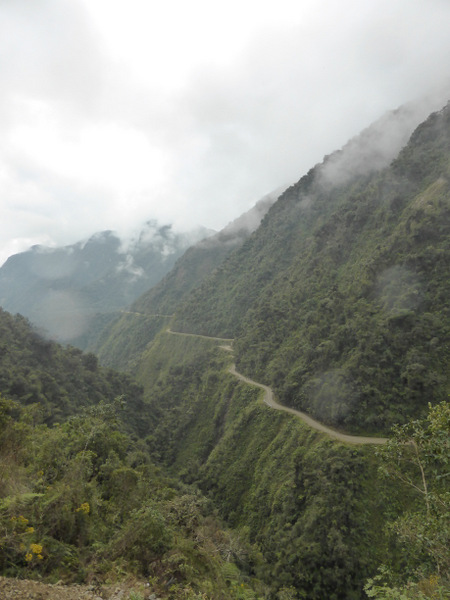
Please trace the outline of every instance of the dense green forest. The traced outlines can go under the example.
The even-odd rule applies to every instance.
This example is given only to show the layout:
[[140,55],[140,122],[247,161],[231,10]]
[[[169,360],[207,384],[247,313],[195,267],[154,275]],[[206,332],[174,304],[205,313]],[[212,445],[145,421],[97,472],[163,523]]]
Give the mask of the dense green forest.
[[448,300],[450,293],[450,105],[421,125],[390,167],[378,172],[355,176],[341,184],[331,185],[327,178],[327,159],[282,195],[265,217],[259,229],[210,276],[181,303],[172,326],[177,330],[236,338],[235,347],[238,367],[245,373],[273,387],[283,403],[305,410],[320,420],[353,431],[386,431],[394,424],[425,414],[427,403],[445,400],[448,394],[450,320]]
[[19,315],[13,316],[0,308],[0,392],[9,399],[18,401],[23,406],[33,405],[38,406],[44,422],[48,424],[54,424],[76,414],[82,408],[103,402],[109,403],[120,396],[124,399],[124,413],[129,426],[141,435],[149,429],[150,417],[143,404],[143,389],[128,374],[122,373],[100,366],[97,357],[91,353],[84,353],[76,347],[64,347],[47,339],[30,325],[27,319]]
[[[158,597],[176,600],[302,600],[416,600],[449,598],[450,499],[448,469],[450,461],[449,347],[450,215],[450,105],[425,120],[389,167],[347,164],[345,149],[328,157],[279,197],[255,232],[236,244],[190,249],[163,281],[110,322],[96,342],[95,355],[47,341],[23,318],[0,311],[0,483],[1,573],[13,576],[84,581],[94,577],[107,582],[130,576],[149,583]],[[378,447],[337,441],[310,428],[298,417],[266,406],[258,387],[239,380],[228,370],[233,360],[248,377],[272,387],[281,403],[296,407],[343,431],[388,436],[390,441]],[[345,165],[345,176],[336,176],[336,164]],[[126,375],[100,365],[125,369]]]
[[208,597],[220,599],[255,599],[263,586],[254,578],[254,565],[263,560],[247,541],[222,525],[211,502],[194,487],[180,483],[155,464],[144,436],[149,436],[151,408],[144,405],[141,388],[124,375],[99,367],[95,356],[42,339],[23,317],[1,311],[2,343],[0,414],[0,571],[4,576],[43,577],[50,581],[86,581],[96,577],[100,581],[115,581],[132,576],[137,581],[147,581],[161,597],[192,599]]
[[[417,422],[406,428],[399,428],[388,445],[377,451],[373,447],[339,443],[311,430],[297,418],[271,409],[262,403],[258,389],[238,382],[226,369],[231,359],[217,341],[162,333],[143,355],[137,374],[158,414],[156,427],[147,439],[154,457],[187,483],[196,483],[213,501],[227,521],[262,553],[266,563],[257,575],[271,588],[270,598],[346,599],[362,598],[365,584],[373,592],[382,585],[394,594],[405,586],[431,589],[433,594],[444,593],[449,573],[446,550],[450,532],[446,520],[450,500],[445,478],[449,458],[450,404],[438,405],[429,422]],[[404,442],[415,436],[419,461],[406,449]],[[426,465],[428,496],[424,502],[420,464]],[[406,598],[423,598],[412,594]]]
[[[44,424],[39,404],[20,403],[2,396],[0,404],[0,525],[2,533],[0,552],[1,574],[70,581],[95,577],[102,581],[116,581],[125,576],[148,582],[160,598],[235,599],[361,598],[363,587],[381,599],[380,590],[432,590],[432,594],[407,598],[442,597],[448,570],[446,551],[449,531],[441,517],[449,509],[444,476],[449,459],[448,434],[450,419],[448,404],[431,415],[428,431],[423,423],[413,425],[414,431],[401,430],[379,457],[371,446],[361,448],[335,442],[311,430],[295,417],[273,411],[262,403],[257,389],[239,382],[225,370],[231,358],[218,341],[162,333],[143,356],[137,374],[145,388],[145,404],[156,425],[140,438],[131,431],[121,397],[86,404],[55,424]],[[426,500],[414,490],[421,485],[420,468],[401,465],[402,459],[411,462],[403,441],[415,434],[428,479]],[[10,317],[13,330],[16,320],[24,331],[23,319]],[[403,487],[397,473],[408,482]],[[227,528],[217,518],[226,518]],[[69,351],[55,346],[61,354]]]

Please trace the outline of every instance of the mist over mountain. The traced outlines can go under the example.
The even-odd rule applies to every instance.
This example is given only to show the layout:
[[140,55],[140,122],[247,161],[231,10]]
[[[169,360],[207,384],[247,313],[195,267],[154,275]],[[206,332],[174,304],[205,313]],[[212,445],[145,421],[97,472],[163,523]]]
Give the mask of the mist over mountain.
[[[414,125],[420,114],[410,106],[388,113],[286,189],[274,192],[218,233],[191,245],[157,283],[124,308],[119,305],[144,277],[154,253],[158,265],[174,255],[175,233],[154,223],[127,245],[111,232],[103,232],[83,243],[55,250],[38,247],[11,258],[2,274],[4,290],[8,290],[8,275],[20,272],[28,286],[14,288],[17,302],[51,291],[65,298],[63,307],[55,303],[52,316],[63,315],[60,331],[86,309],[75,304],[76,293],[93,309],[106,311],[89,320],[93,354],[72,348],[63,349],[31,329],[25,318],[0,311],[3,336],[0,351],[1,380],[0,413],[0,461],[8,475],[0,482],[1,526],[8,536],[0,551],[0,567],[9,574],[48,576],[106,580],[130,572],[145,579],[144,589],[161,598],[207,597],[219,600],[293,599],[443,598],[449,587],[448,473],[450,294],[450,106],[449,102]],[[221,532],[210,516],[219,515],[233,531],[233,537]],[[162,485],[161,476],[176,476],[178,493]],[[102,363],[129,371],[126,378],[98,365]],[[120,396],[109,402],[114,384],[118,382]],[[49,428],[38,423],[43,410]],[[119,407],[127,421],[117,420]]]
[[450,87],[444,88],[405,104],[396,109],[387,112],[356,136],[351,139],[339,150],[326,157],[320,170],[320,177],[322,185],[329,188],[347,183],[356,177],[376,172],[388,166],[397,156],[400,151],[408,142],[411,135],[418,125],[424,121],[432,112],[439,110],[445,105],[450,95]]
[[[157,416],[151,444],[165,465],[212,497],[227,521],[254,540],[267,562],[261,578],[274,589],[273,598],[365,599],[364,586],[383,564],[382,591],[370,597],[432,598],[449,589],[448,530],[448,425],[450,304],[450,103],[428,115],[406,136],[402,109],[386,116],[315,167],[282,193],[268,210],[259,227],[190,289],[181,285],[191,248],[159,285],[134,302],[134,309],[115,325],[100,353],[100,359],[125,366],[134,373]],[[369,446],[358,447],[350,435],[340,443],[304,424],[301,419],[284,411],[283,406],[297,409],[340,432],[363,435]],[[429,457],[430,477],[439,502],[431,510],[424,500],[424,481],[419,462]],[[381,457],[391,453],[390,486],[381,478]],[[260,384],[270,388],[280,405],[275,411],[260,392]],[[419,590],[434,577],[437,584],[423,595]],[[375,437],[382,445],[380,454],[370,447]],[[171,312],[155,314],[156,307],[170,306]],[[400,442],[396,447],[392,425],[397,425]],[[441,424],[429,418],[433,409]]]
[[[192,245],[177,261],[171,270],[162,280],[140,296],[123,314],[119,314],[105,325],[103,329],[91,338],[87,346],[92,351],[98,353],[102,361],[120,368],[129,368],[147,345],[164,325],[184,298],[222,263],[231,252],[242,245],[259,226],[264,216],[284,189],[280,188],[262,198],[250,209],[229,224],[222,230]],[[148,317],[144,328],[142,328],[143,321],[136,321],[136,314]],[[120,339],[121,349],[116,343]]]
[[[216,234],[188,249],[164,278],[135,301],[130,310],[148,316],[146,330],[136,335],[137,322],[129,315],[124,315],[105,328],[100,337],[89,348],[98,353],[105,363],[123,368],[135,363],[136,356],[167,322],[167,318],[176,312],[186,330],[201,333],[219,333],[229,337],[236,335],[246,311],[257,303],[264,287],[277,286],[277,278],[283,270],[300,260],[301,235],[331,218],[336,195],[348,192],[352,185],[365,182],[387,167],[407,143],[415,128],[435,109],[444,105],[444,92],[432,94],[388,112],[353,138],[341,149],[325,157],[322,163],[312,168],[298,183],[269,195],[248,212]],[[230,289],[237,291],[235,278],[243,271],[239,300],[230,297]],[[211,310],[215,312],[213,327],[210,316]],[[316,195],[321,198],[320,207],[315,199]]]
[[[173,325],[174,329],[234,339],[239,367],[247,374],[273,387],[284,403],[304,410],[335,426],[381,429],[420,413],[429,403],[445,399],[448,389],[448,331],[450,198],[450,103],[441,110],[430,115],[413,133],[409,141],[387,168],[376,169],[378,162],[369,160],[362,170],[357,138],[340,153],[328,157],[279,197],[249,241],[233,253],[216,272],[191,293],[178,308]],[[360,138],[365,147],[369,129]],[[351,168],[334,170],[339,162]],[[371,150],[363,152],[367,159],[374,155]],[[375,157],[380,145],[374,144]]]
[[93,314],[114,312],[128,305],[145,291],[154,285],[172,268],[176,261],[189,246],[213,233],[203,227],[188,233],[175,233],[170,225],[161,226],[155,221],[150,220],[134,239],[122,240],[113,231],[104,231],[95,234],[88,239],[65,247],[53,248],[42,246],[34,246],[28,251],[11,256],[0,269],[0,305],[6,310],[24,315],[54,338],[66,342],[75,341],[89,329]]

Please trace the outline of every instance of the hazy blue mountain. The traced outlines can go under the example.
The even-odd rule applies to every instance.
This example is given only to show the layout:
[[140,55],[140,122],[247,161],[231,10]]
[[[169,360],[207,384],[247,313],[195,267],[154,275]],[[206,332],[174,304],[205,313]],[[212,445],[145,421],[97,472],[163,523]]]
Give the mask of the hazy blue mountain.
[[167,319],[175,310],[182,300],[223,262],[228,255],[243,244],[258,227],[262,219],[284,189],[280,188],[262,198],[250,209],[229,224],[221,231],[192,245],[177,261],[171,271],[155,286],[151,287],[134,302],[127,311],[122,312],[101,326],[83,347],[98,353],[102,361],[106,364],[122,368],[130,368],[135,359],[160,329],[167,324]]
[[175,233],[170,226],[160,226],[154,221],[148,221],[136,239],[124,243],[113,231],[99,232],[88,239],[68,246],[53,248],[42,246],[34,246],[27,251],[11,256],[0,269],[0,305],[9,312],[22,314],[47,331],[49,335],[61,341],[70,342],[81,337],[89,327],[93,315],[113,313],[130,304],[145,291],[154,285],[172,268],[176,261],[190,245],[213,233],[204,228],[185,234]]

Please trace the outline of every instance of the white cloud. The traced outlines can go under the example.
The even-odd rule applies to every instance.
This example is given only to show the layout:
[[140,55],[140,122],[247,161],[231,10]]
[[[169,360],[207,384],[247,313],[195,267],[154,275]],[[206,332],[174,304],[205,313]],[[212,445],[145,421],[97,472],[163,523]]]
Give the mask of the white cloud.
[[201,224],[218,229],[235,218],[270,190],[298,179],[304,172],[384,113],[440,84],[450,75],[444,70],[450,51],[450,4],[445,0],[340,0],[281,0],[277,1],[235,0],[220,4],[205,0],[154,2],[143,0],[4,0],[0,5],[0,54],[8,59],[0,62],[0,259],[32,242],[68,244],[101,229],[134,230],[139,223],[154,218],[186,227]]

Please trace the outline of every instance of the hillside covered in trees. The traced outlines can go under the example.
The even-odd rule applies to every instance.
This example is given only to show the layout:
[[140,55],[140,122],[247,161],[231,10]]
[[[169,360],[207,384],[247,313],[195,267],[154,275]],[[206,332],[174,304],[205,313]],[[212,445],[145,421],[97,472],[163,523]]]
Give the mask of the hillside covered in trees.
[[[265,576],[280,593],[291,593],[293,598],[362,598],[365,582],[387,558],[397,582],[432,577],[436,566],[420,571],[415,559],[428,553],[423,548],[413,559],[405,547],[418,548],[407,535],[398,547],[383,527],[410,509],[424,516],[420,495],[379,479],[374,449],[343,446],[306,430],[301,425],[258,404],[258,391],[239,384],[223,372],[228,361],[222,350],[199,350],[200,338],[173,339],[165,329],[232,339],[237,368],[252,378],[273,387],[279,400],[345,431],[388,435],[393,424],[405,425],[427,414],[428,406],[447,402],[449,390],[449,340],[450,106],[428,117],[390,164],[380,167],[368,135],[356,139],[341,151],[329,157],[281,195],[251,237],[190,291],[181,296],[173,314],[152,329],[148,324],[152,318],[154,291],[147,293],[127,316],[128,324],[102,356],[121,362],[127,355],[120,350],[133,328],[140,329],[142,354],[129,365],[145,389],[146,397],[159,417],[150,441],[155,455],[174,472],[212,496],[227,519],[261,549],[270,567]],[[442,526],[443,513],[437,510],[437,519],[445,540],[449,529]],[[170,273],[159,297],[171,294]],[[441,432],[449,433],[448,419],[442,419]],[[284,427],[295,427],[291,435]],[[448,457],[448,445],[441,451]]]
[[[0,523],[5,541],[0,549],[2,574],[85,581],[92,577],[112,581],[128,575],[149,583],[157,597],[178,599],[309,600],[415,599],[448,597],[449,494],[448,490],[449,432],[450,128],[449,104],[419,126],[401,150],[384,153],[378,130],[368,129],[281,194],[253,233],[191,248],[160,283],[137,300],[103,331],[94,348],[99,356],[49,342],[32,330],[25,319],[2,312],[0,456],[4,476],[0,490]],[[299,418],[264,404],[259,388],[229,372],[234,360],[239,371],[274,390],[279,403],[301,409],[322,422],[349,433],[390,437],[380,446],[342,442],[311,429]],[[99,364],[127,369],[125,376]]]
[[[177,330],[236,338],[237,364],[242,371],[274,387],[281,402],[305,410],[325,422],[352,430],[385,431],[394,424],[423,414],[428,404],[447,399],[449,370],[450,224],[450,104],[430,117],[414,132],[409,142],[389,167],[372,172],[370,160],[365,171],[359,167],[353,154],[332,155],[285,192],[269,211],[257,232],[179,305],[172,328]],[[346,168],[346,177],[337,177]]]
[[95,356],[42,339],[24,318],[0,311],[0,323],[2,339],[0,413],[0,573],[11,577],[44,578],[48,581],[113,583],[128,577],[131,586],[167,598],[197,598],[200,590],[217,599],[257,598],[255,590],[264,588],[254,577],[254,565],[262,560],[251,546],[236,533],[223,526],[211,502],[194,487],[180,483],[155,464],[145,440],[151,430],[149,423],[150,408],[143,403],[141,388],[126,375],[99,367]]
[[129,375],[101,367],[96,356],[73,347],[65,348],[47,339],[34,329],[26,319],[19,315],[13,316],[0,309],[0,392],[10,400],[19,402],[24,407],[34,405],[39,411],[44,422],[48,424],[54,424],[78,413],[80,409],[101,403],[109,403],[119,396],[124,399],[125,412],[130,425],[142,433],[148,428],[143,401],[143,390]]

